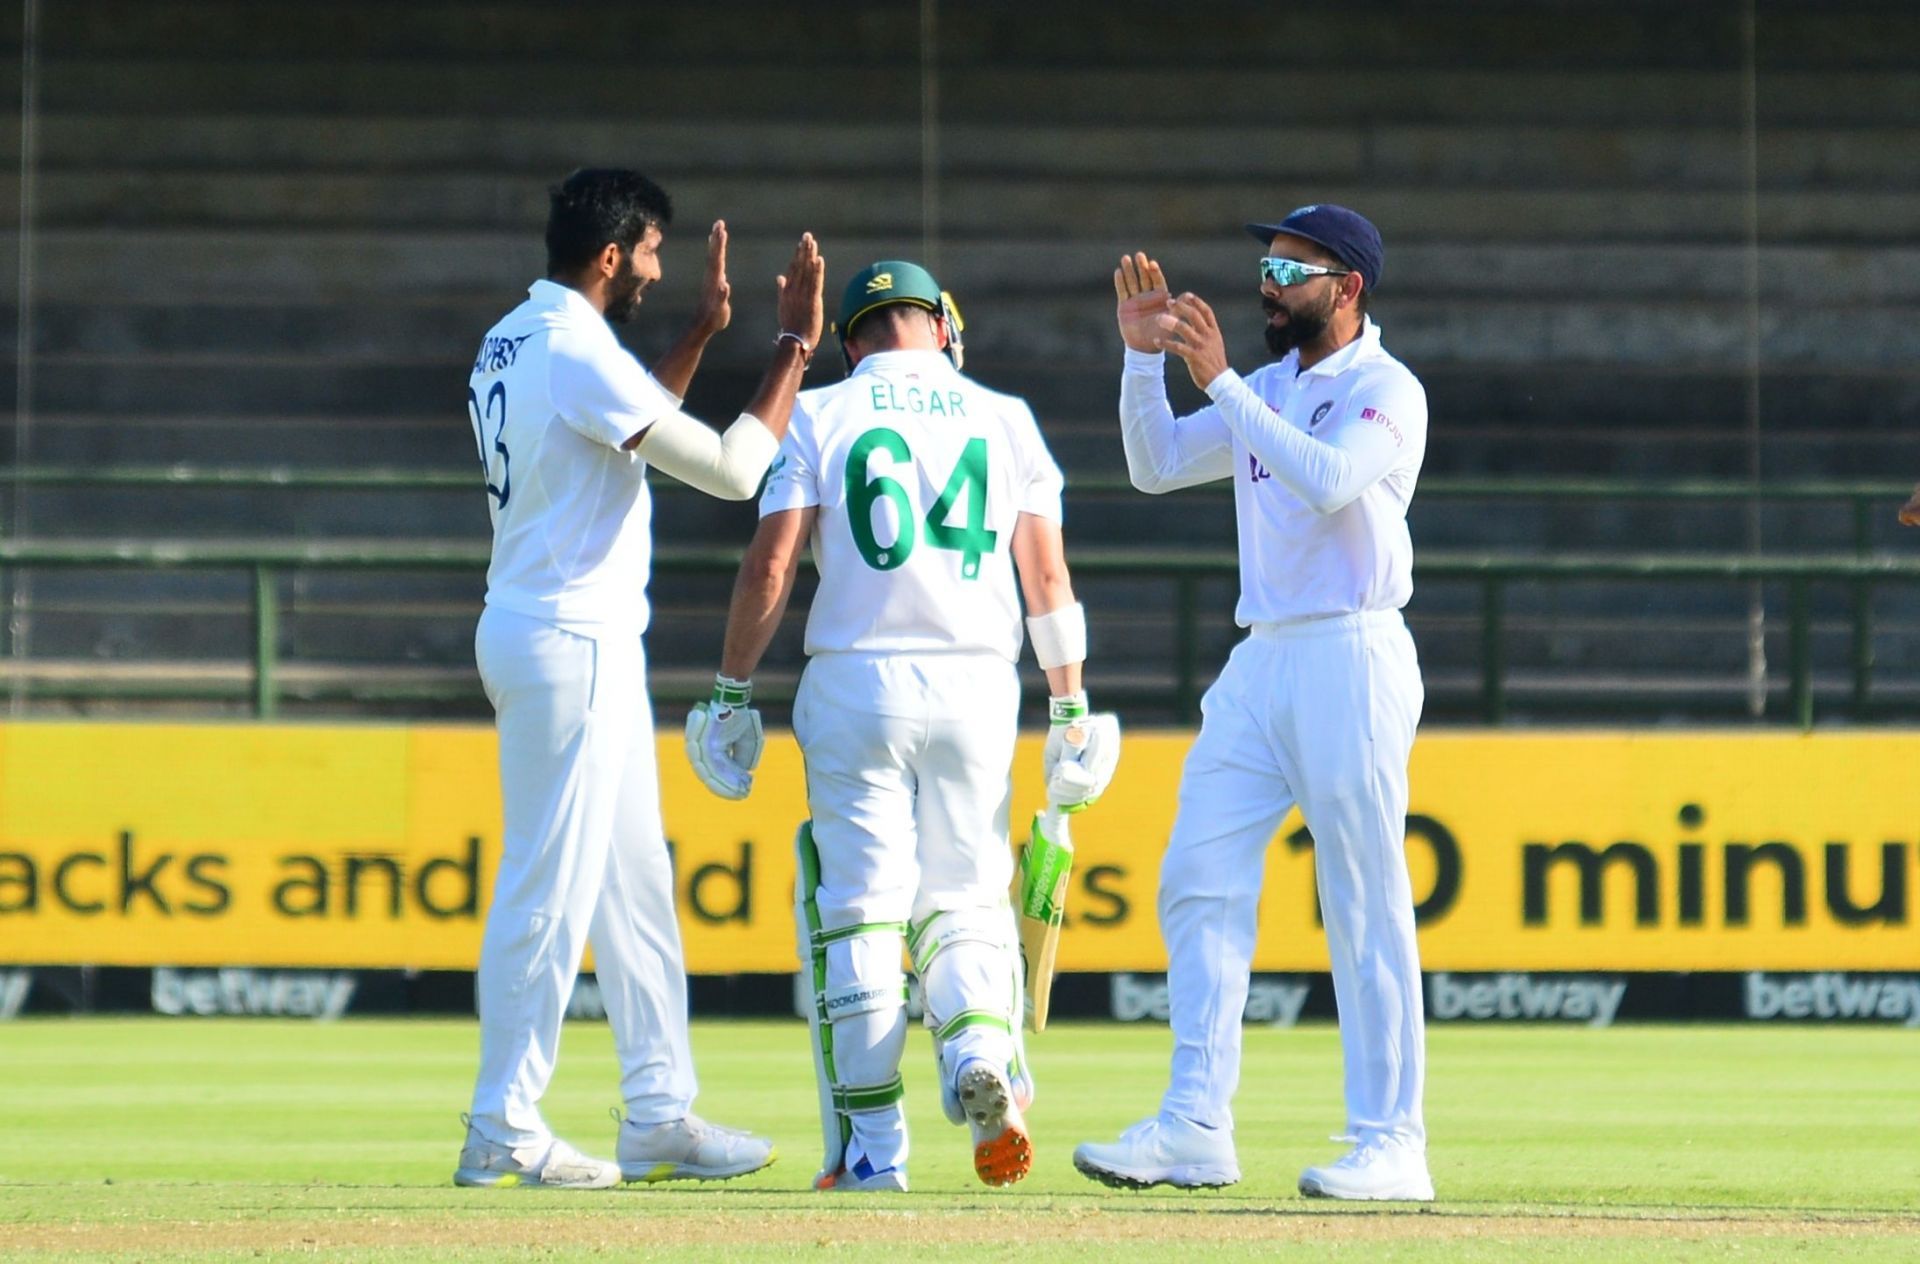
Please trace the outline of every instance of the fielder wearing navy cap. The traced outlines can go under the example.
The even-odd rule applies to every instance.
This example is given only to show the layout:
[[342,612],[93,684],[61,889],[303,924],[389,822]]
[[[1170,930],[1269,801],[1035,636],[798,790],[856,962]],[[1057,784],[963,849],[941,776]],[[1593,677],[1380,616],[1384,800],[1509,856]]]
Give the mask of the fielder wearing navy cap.
[[1298,208],[1277,224],[1246,224],[1249,233],[1266,245],[1278,234],[1287,234],[1308,240],[1328,250],[1346,266],[1362,276],[1367,290],[1376,290],[1380,283],[1383,265],[1384,250],[1380,234],[1373,224],[1355,211],[1333,204],[1314,204]]
[[[1131,486],[1152,494],[1232,479],[1240,583],[1233,621],[1246,630],[1204,698],[1201,723],[1182,764],[1177,813],[1159,863],[1158,921],[1166,952],[1172,1055],[1166,1092],[1115,1141],[1089,1141],[1074,1149],[1074,1167],[1092,1180],[1124,1188],[1227,1186],[1240,1180],[1232,1101],[1238,1086],[1271,1078],[1249,1050],[1242,1075],[1243,1010],[1260,931],[1257,898],[1275,824],[1298,806],[1313,829],[1319,889],[1345,1065],[1344,1106],[1352,1150],[1302,1170],[1296,1187],[1306,1197],[1430,1202],[1436,1194],[1427,1161],[1422,978],[1405,844],[1409,761],[1424,696],[1417,652],[1400,611],[1413,591],[1413,546],[1406,519],[1428,444],[1428,403],[1418,377],[1388,352],[1366,307],[1385,253],[1375,226],[1347,208],[1317,203],[1246,229],[1261,242],[1259,263],[1227,282],[1243,311],[1256,275],[1269,360],[1243,375],[1232,366],[1221,316],[1196,293],[1174,291],[1160,263],[1141,250],[1121,257],[1113,277],[1120,342],[1119,435]],[[1167,396],[1168,356],[1179,359],[1207,406],[1179,416]]]

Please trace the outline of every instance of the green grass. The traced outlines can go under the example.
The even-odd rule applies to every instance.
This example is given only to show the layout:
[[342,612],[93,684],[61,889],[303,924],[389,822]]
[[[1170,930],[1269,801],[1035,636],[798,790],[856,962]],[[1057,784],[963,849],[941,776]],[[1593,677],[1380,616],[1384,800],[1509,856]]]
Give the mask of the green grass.
[[[798,1023],[704,1022],[694,1030],[705,1115],[772,1133],[784,1158],[766,1173],[720,1186],[675,1185],[593,1193],[455,1190],[450,1184],[476,1047],[468,1021],[29,1020],[0,1026],[8,1114],[0,1133],[0,1255],[7,1258],[736,1259],[826,1258],[1083,1260],[1296,1258],[1369,1260],[1912,1259],[1920,1256],[1920,1034],[1888,1029],[1713,1027],[1441,1027],[1430,1032],[1429,1130],[1438,1201],[1431,1209],[1343,1207],[1301,1200],[1292,1188],[1300,1166],[1336,1155],[1340,1115],[1338,1038],[1329,1027],[1250,1030],[1236,1130],[1244,1183],[1224,1192],[1125,1194],[1086,1183],[1068,1161],[1076,1140],[1109,1137],[1156,1106],[1170,1041],[1164,1028],[1064,1024],[1031,1041],[1041,1097],[1030,1117],[1040,1154],[1034,1174],[1013,1190],[987,1191],[973,1180],[965,1134],[940,1117],[925,1038],[915,1032],[908,1060],[915,1192],[905,1197],[822,1195],[808,1190],[819,1147],[805,1031]],[[571,1025],[546,1114],[559,1131],[592,1152],[610,1154],[616,1072],[605,1027]]]

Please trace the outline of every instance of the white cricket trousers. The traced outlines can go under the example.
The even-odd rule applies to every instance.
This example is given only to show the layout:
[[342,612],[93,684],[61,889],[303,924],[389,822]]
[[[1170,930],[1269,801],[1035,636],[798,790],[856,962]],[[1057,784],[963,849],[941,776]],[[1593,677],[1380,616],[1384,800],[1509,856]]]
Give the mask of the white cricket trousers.
[[660,812],[655,747],[642,641],[637,634],[593,637],[561,629],[540,619],[488,606],[475,632],[477,664],[498,721],[504,838],[481,950],[477,987],[482,1052],[471,1112],[473,1126],[488,1140],[516,1147],[538,1145],[552,1136],[537,1107],[553,1074],[565,1010],[589,940],[622,1074],[621,1089],[630,1119],[658,1123],[685,1116],[697,1091],[687,1037],[686,985],[671,869]]
[[1240,1078],[1242,1030],[1267,851],[1283,818],[1297,802],[1314,839],[1315,871],[1331,962],[1343,1052],[1347,1129],[1357,1135],[1386,1134],[1423,1147],[1424,1020],[1412,898],[1405,853],[1409,753],[1424,696],[1413,642],[1397,610],[1255,627],[1202,700],[1203,723],[1185,763],[1173,835],[1163,861],[1158,906],[1169,957],[1170,1017],[1175,1046],[1164,1112],[1212,1127],[1232,1128],[1231,1102]]
[[804,756],[813,833],[821,864],[820,913],[826,927],[881,921],[916,921],[936,911],[1003,905],[1012,876],[1009,825],[1012,759],[1017,736],[1019,683],[1015,665],[994,654],[830,654],[811,658],[796,694],[793,727]]
[[[824,928],[876,922],[917,922],[937,912],[959,913],[997,925],[1005,947],[969,942],[955,943],[923,981],[928,1012],[939,1021],[970,1008],[1000,1013],[1018,1025],[1016,933],[1007,894],[1013,871],[1009,844],[1010,770],[1017,734],[1019,683],[1015,665],[995,655],[830,653],[812,657],[796,694],[793,729],[804,755],[813,836],[821,868],[816,903]],[[877,1083],[897,1073],[904,1048],[906,1022],[903,1008],[834,1024],[837,1067],[856,1082]],[[849,1163],[862,1154],[877,1167],[903,1165],[909,1150],[903,1109],[897,1104],[889,1110],[853,1113]],[[972,1057],[1009,1067],[1017,1047],[1013,1033],[978,1024],[961,1029],[946,1044],[941,1074],[951,1076]],[[842,985],[855,980],[837,978],[832,955],[828,957],[829,982]]]

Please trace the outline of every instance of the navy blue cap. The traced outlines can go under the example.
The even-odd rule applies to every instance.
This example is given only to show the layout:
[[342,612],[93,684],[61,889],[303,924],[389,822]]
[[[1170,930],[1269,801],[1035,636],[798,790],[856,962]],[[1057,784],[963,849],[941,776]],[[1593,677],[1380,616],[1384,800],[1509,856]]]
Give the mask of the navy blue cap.
[[1373,224],[1355,211],[1334,204],[1311,204],[1295,210],[1277,224],[1246,224],[1248,232],[1264,244],[1270,244],[1273,236],[1284,233],[1311,241],[1329,251],[1347,267],[1363,276],[1366,289],[1378,289],[1383,268],[1384,250],[1380,234]]

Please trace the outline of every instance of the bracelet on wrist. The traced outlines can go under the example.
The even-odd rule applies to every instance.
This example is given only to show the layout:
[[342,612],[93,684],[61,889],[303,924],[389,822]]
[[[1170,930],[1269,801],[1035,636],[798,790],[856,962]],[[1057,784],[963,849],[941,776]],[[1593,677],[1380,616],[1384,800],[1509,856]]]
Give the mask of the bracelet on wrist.
[[776,348],[782,343],[790,340],[800,348],[802,356],[802,364],[803,368],[809,365],[814,353],[814,345],[808,343],[804,337],[797,332],[782,330],[773,341]]
[[734,707],[743,707],[750,704],[752,693],[752,683],[750,679],[737,679],[717,673],[715,679],[711,701],[716,704]]

